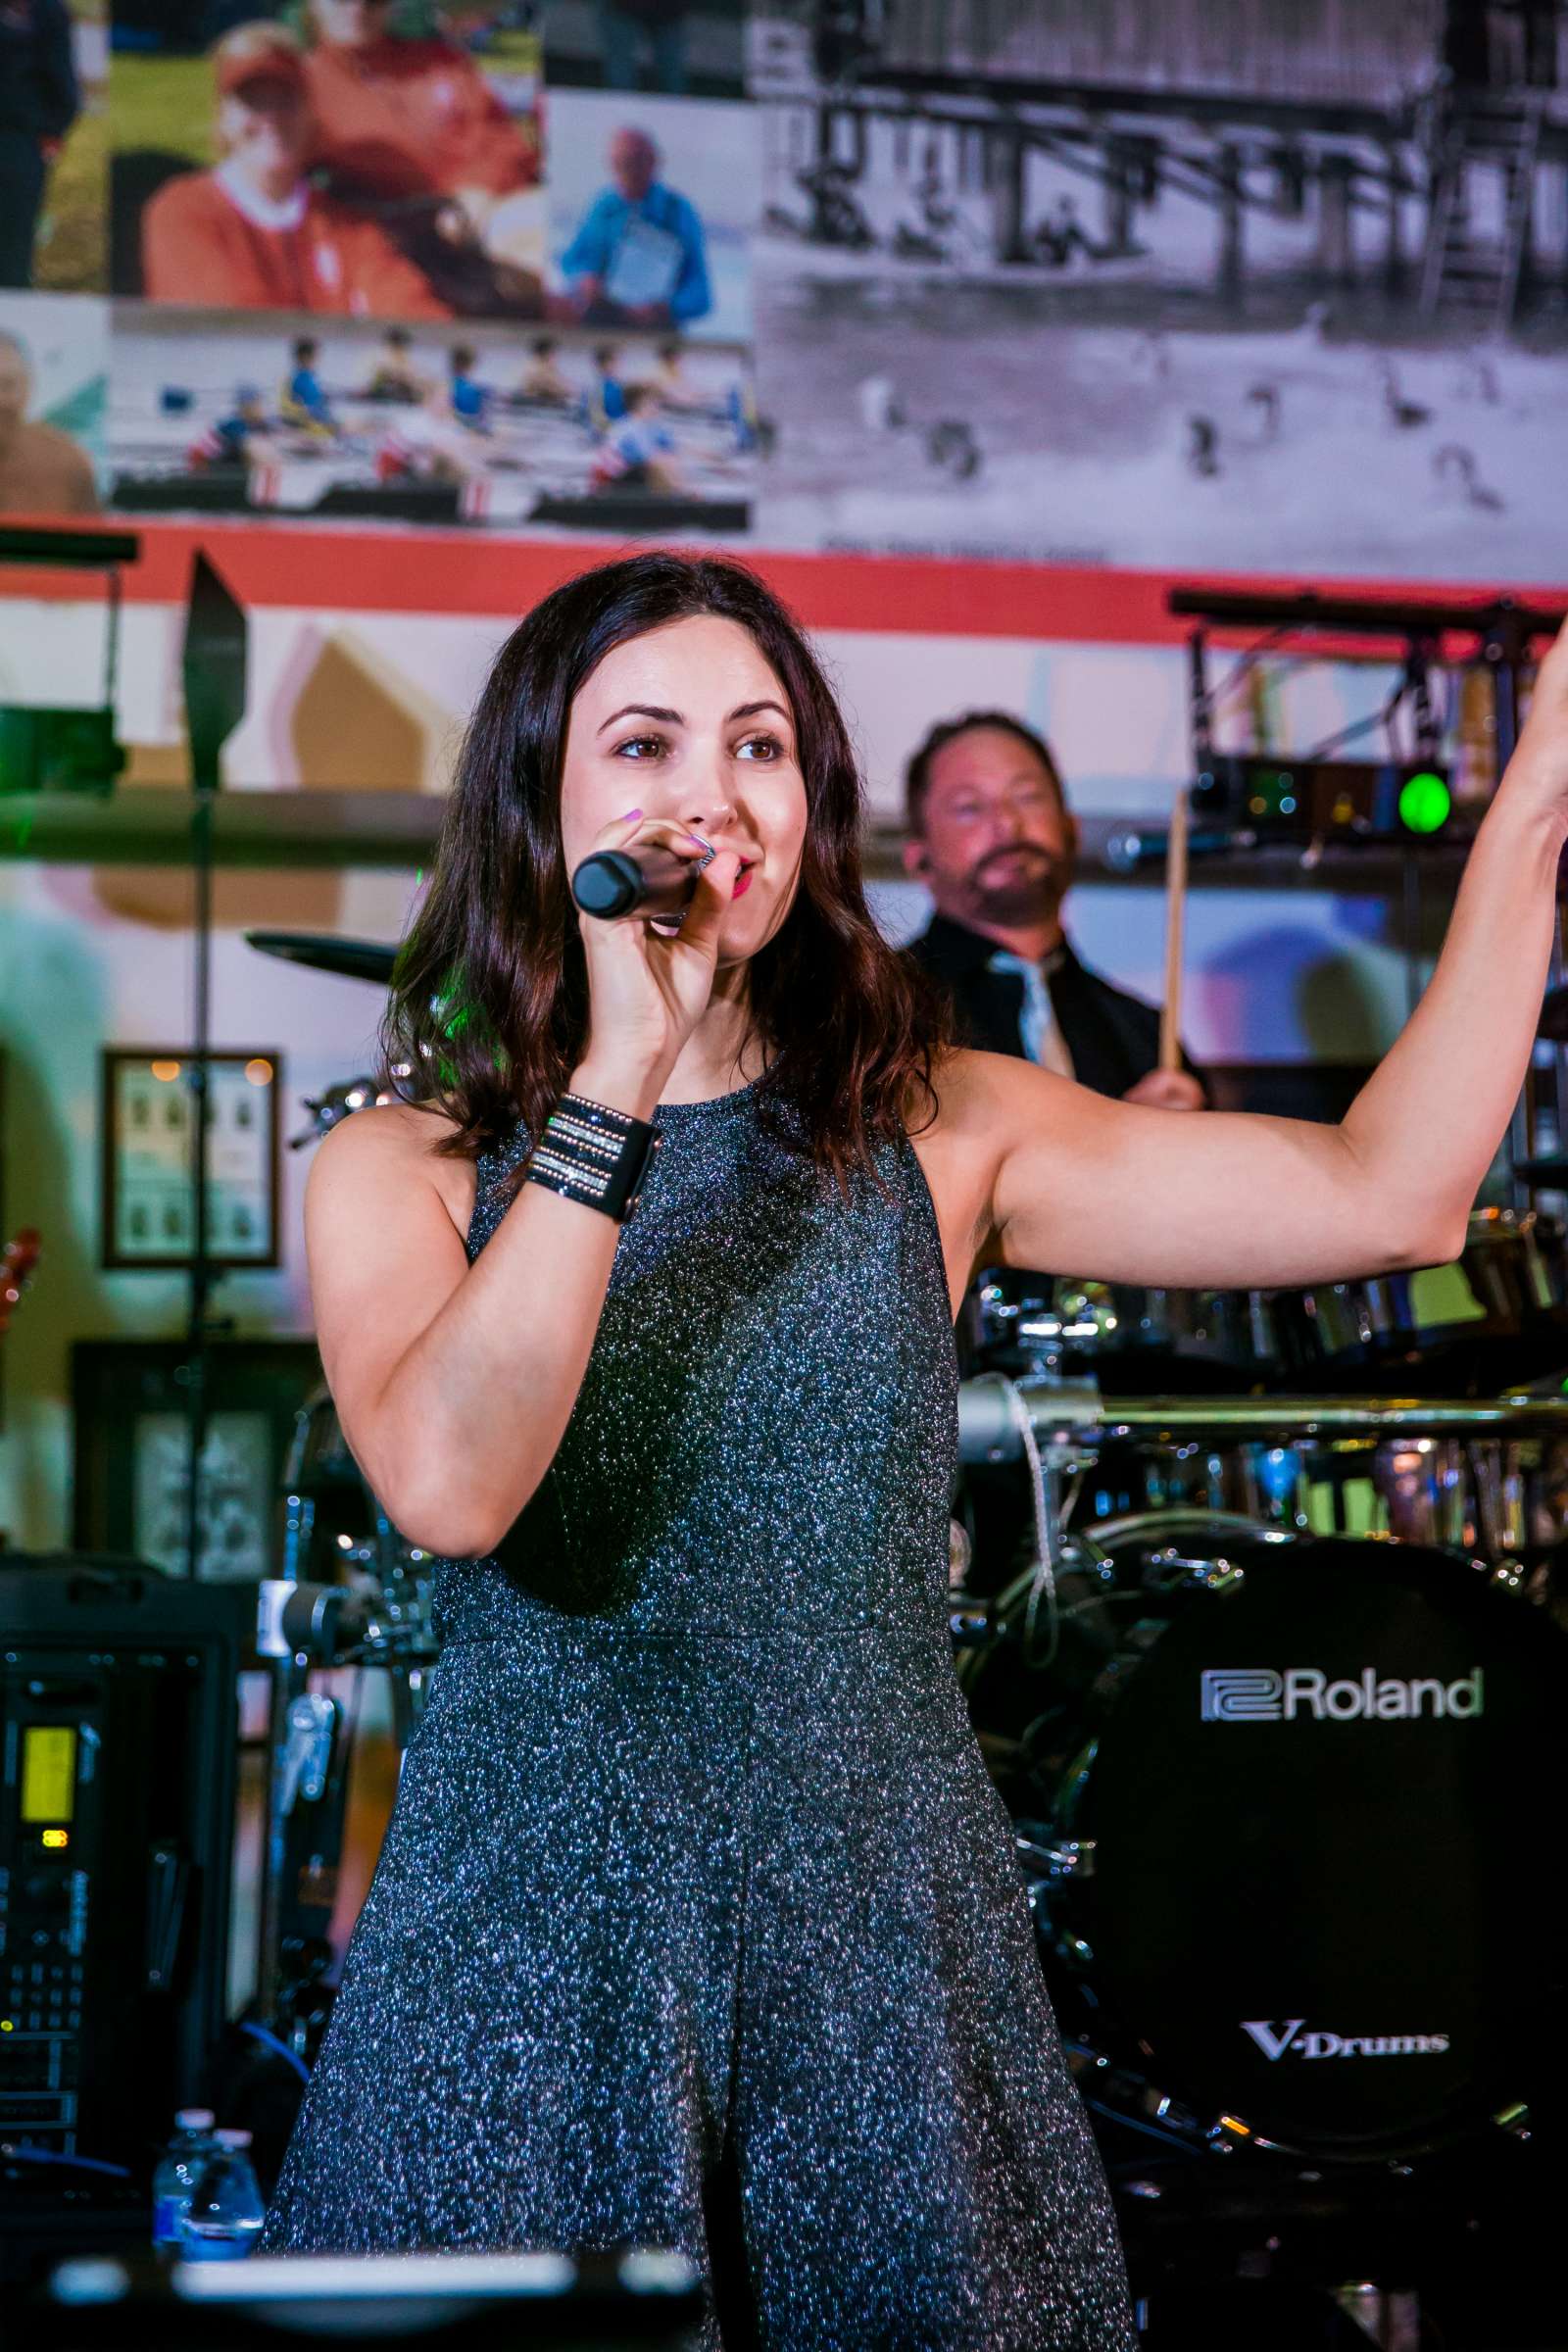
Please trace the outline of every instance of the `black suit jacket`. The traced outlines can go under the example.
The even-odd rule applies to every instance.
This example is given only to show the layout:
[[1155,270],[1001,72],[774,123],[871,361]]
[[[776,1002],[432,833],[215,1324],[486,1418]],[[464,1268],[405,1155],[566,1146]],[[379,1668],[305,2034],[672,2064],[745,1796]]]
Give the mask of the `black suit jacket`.
[[[1121,1097],[1140,1078],[1158,1067],[1159,1011],[1086,968],[1066,943],[1048,982],[1053,1007],[1080,1083],[1106,1096]],[[994,973],[987,968],[997,944],[939,913],[906,951],[949,990],[955,1004],[960,1042],[973,1048],[1022,1056],[1020,1020],[1024,998],[1023,980],[1015,974]]]

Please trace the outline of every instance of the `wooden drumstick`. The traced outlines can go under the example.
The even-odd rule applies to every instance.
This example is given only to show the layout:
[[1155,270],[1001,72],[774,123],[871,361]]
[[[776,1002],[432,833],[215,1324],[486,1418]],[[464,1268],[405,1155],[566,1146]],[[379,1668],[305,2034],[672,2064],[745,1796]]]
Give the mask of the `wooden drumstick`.
[[1160,1021],[1158,1067],[1163,1071],[1182,1068],[1181,1030],[1181,997],[1183,973],[1183,937],[1188,869],[1188,808],[1185,789],[1179,791],[1173,808],[1168,836],[1166,891],[1166,948],[1164,993]]

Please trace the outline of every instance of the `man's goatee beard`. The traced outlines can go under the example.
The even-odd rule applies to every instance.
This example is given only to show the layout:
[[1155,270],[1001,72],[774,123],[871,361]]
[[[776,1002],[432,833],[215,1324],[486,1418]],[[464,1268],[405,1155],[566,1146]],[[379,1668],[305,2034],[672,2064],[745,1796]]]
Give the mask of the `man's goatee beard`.
[[970,897],[974,911],[991,921],[1020,927],[1047,923],[1055,920],[1066,890],[1053,878],[1049,887],[987,890],[977,885],[971,887]]

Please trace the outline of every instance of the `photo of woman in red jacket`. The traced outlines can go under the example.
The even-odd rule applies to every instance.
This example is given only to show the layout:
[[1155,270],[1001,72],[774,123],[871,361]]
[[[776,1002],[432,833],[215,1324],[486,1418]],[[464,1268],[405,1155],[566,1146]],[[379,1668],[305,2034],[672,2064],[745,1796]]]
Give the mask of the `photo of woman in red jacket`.
[[321,193],[305,174],[313,128],[304,61],[294,37],[281,25],[260,23],[236,27],[214,50],[219,162],[213,170],[180,174],[167,181],[144,210],[141,228],[143,289],[152,300],[233,308],[269,308],[351,316],[434,319],[452,316],[423,273],[402,254],[379,222]]

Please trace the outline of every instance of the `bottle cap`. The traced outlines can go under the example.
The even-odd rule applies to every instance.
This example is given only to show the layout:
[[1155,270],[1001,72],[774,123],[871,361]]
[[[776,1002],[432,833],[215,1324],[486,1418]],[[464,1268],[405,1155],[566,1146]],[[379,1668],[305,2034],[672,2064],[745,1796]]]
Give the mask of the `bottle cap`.
[[224,2128],[217,2131],[215,2137],[220,2146],[230,2149],[247,2149],[252,2143],[252,2132],[248,2130]]
[[200,2107],[188,2107],[177,2110],[174,2119],[176,2126],[184,2130],[211,2130],[215,2122],[214,2111]]

